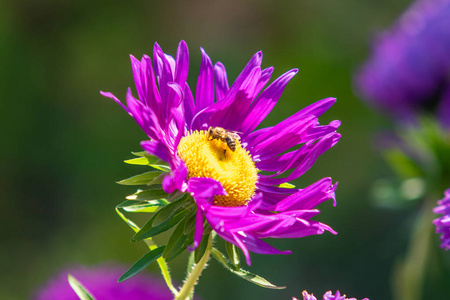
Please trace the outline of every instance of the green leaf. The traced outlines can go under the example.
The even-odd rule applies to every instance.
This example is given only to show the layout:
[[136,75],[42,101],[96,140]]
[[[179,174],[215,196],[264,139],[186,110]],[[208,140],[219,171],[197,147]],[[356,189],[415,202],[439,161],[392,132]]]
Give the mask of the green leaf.
[[161,189],[149,189],[147,190],[139,190],[135,193],[126,197],[127,200],[145,201],[154,200],[166,199],[169,195]]
[[284,286],[278,286],[274,285],[265,279],[258,275],[252,273],[243,269],[237,270],[234,269],[234,266],[220,251],[213,247],[211,250],[211,255],[227,269],[231,272],[240,277],[250,282],[265,288],[276,289],[282,289],[287,288]]
[[[166,248],[163,254],[163,256],[167,261],[171,261],[175,258],[185,250],[187,246],[193,242],[194,235],[194,231],[192,231],[187,234],[184,233],[185,224],[190,217],[186,217],[184,220],[177,225],[167,243]],[[191,213],[191,215],[195,215],[195,213]]]
[[240,255],[238,249],[234,244],[228,242],[224,242],[226,243],[226,249],[228,256],[234,267],[236,271],[240,270]]
[[145,172],[145,173],[133,176],[129,178],[117,182],[118,184],[127,185],[144,185],[151,184],[153,180],[161,175],[161,173],[158,169],[153,171]]
[[158,161],[158,158],[153,156],[142,156],[144,157],[140,157],[126,160],[124,162],[128,164],[137,165],[150,165]]
[[165,207],[161,209],[155,217],[153,222],[153,226],[157,226],[163,222],[164,222],[170,217],[177,211],[186,204],[187,200],[189,199],[188,195],[185,195],[185,196],[174,202],[172,202]]
[[152,224],[157,214],[149,220],[149,222],[132,238],[132,242],[140,241],[141,240],[158,235],[159,234],[168,230],[180,222],[189,212],[189,211],[182,208],[176,211],[176,212],[163,222],[155,226]]
[[71,287],[75,292],[80,299],[81,300],[95,300],[95,299],[85,287],[76,279],[73,276],[69,274],[68,277],[68,281]]
[[[163,172],[161,173],[147,184],[148,186],[157,185],[161,185],[164,178],[167,174],[166,172]],[[158,172],[160,171],[156,171],[154,172]]]
[[135,263],[130,269],[120,276],[118,282],[122,282],[134,276],[144,269],[154,261],[160,257],[164,251],[165,247],[165,245],[157,248],[151,251],[146,254]]
[[136,152],[130,152],[134,155],[140,157],[147,156],[151,157],[151,155],[145,151],[140,151]]
[[279,185],[278,186],[278,187],[283,188],[295,188],[295,185],[285,182],[287,183],[283,183]]
[[134,165],[145,165],[150,166],[156,169],[160,170],[164,172],[169,172],[170,168],[166,162],[161,160],[154,156],[150,155],[144,151],[140,152],[132,152],[133,155],[138,156],[137,158],[130,159],[123,161],[126,163]]
[[196,216],[195,213],[190,216],[191,217],[186,218],[187,220],[184,225],[184,234],[186,234],[186,235],[194,229],[195,227]]
[[204,234],[201,241],[199,245],[195,250],[194,255],[196,265],[197,264],[203,256],[207,248],[208,243],[209,239],[210,233],[209,233],[205,235]]
[[170,167],[166,165],[156,164],[151,164],[148,166],[150,166],[156,169],[160,170],[164,172],[170,172],[171,170],[171,168]]
[[[172,292],[175,296],[178,293],[177,289],[173,286],[168,266],[164,259],[165,258],[160,257],[156,260],[159,266],[164,279],[168,287]],[[122,219],[124,221],[128,224],[133,231],[138,232],[140,229],[136,224],[129,219],[122,213],[118,207],[115,208],[117,213]],[[146,239],[145,242],[148,246],[150,250],[153,250],[157,248],[157,245],[153,243],[151,239]]]
[[140,201],[126,200],[117,206],[118,208],[122,208],[124,210],[128,212],[137,212],[154,213],[159,207],[167,205],[166,204],[166,202],[158,200],[148,201]]
[[180,222],[189,212],[189,211],[182,207],[189,198],[190,197],[183,197],[177,201],[169,204],[158,211],[144,226],[140,231],[136,233],[132,240],[133,242],[142,240],[151,237],[168,230]]

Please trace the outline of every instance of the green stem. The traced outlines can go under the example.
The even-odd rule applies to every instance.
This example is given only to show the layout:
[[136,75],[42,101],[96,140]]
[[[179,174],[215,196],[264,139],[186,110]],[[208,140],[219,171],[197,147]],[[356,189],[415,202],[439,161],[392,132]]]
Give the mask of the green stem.
[[[157,262],[159,266],[164,279],[166,283],[166,284],[173,294],[175,296],[179,295],[177,289],[173,286],[167,263],[165,261],[163,257],[157,258]],[[151,250],[153,250],[157,248],[157,244],[156,246],[150,238],[149,239],[145,239],[144,241],[148,246]]]
[[211,234],[209,237],[208,244],[205,252],[203,256],[198,263],[194,266],[192,270],[188,275],[183,286],[174,300],[186,300],[190,298],[193,293],[194,288],[202,272],[205,268],[208,260],[209,260],[212,244],[213,235]]
[[[159,266],[162,274],[166,283],[168,287],[175,296],[179,295],[177,289],[173,286],[167,263],[165,261],[163,257],[161,257],[157,259],[157,261]],[[141,229],[134,222],[129,219],[122,213],[118,207],[115,208],[117,213],[122,219],[124,221],[133,229],[133,231],[137,232]],[[152,239],[150,238],[144,240],[150,249],[151,250],[157,249],[157,245],[153,243]]]
[[432,209],[436,202],[425,199],[425,202],[417,219],[412,233],[408,252],[404,260],[399,263],[394,271],[394,276],[393,280],[394,288],[394,293],[395,299],[402,300],[420,300],[422,296],[423,283],[429,260],[432,235],[433,233],[433,225],[432,221],[435,216],[433,213]]

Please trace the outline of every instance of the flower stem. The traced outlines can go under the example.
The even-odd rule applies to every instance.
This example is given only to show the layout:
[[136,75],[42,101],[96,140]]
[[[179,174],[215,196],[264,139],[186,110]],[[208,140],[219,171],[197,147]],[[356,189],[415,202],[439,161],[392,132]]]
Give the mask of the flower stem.
[[429,199],[425,199],[425,201],[418,216],[412,233],[408,252],[403,261],[399,263],[394,271],[394,276],[393,280],[394,286],[394,298],[401,300],[418,300],[422,299],[422,293],[423,283],[429,260],[431,244],[431,240],[433,232],[433,224],[432,222],[434,215],[432,210],[434,202]]
[[213,235],[211,234],[209,237],[208,244],[205,252],[203,256],[198,263],[194,266],[192,270],[188,275],[183,286],[174,300],[186,300],[190,298],[193,293],[194,288],[202,272],[206,266],[208,260],[209,260],[212,244]]

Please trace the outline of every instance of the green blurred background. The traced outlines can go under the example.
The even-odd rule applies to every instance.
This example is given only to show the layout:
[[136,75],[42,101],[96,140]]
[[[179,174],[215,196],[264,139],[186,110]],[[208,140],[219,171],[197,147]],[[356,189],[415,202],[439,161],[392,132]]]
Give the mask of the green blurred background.
[[[300,188],[329,175],[339,184],[335,209],[330,201],[320,206],[322,212],[316,219],[332,226],[339,234],[335,236],[327,234],[294,240],[273,240],[272,245],[294,251],[290,256],[266,256],[253,254],[250,270],[288,289],[280,291],[266,290],[235,277],[212,260],[195,292],[203,299],[291,299],[305,289],[317,295],[335,289],[357,298],[390,299],[391,270],[397,258],[405,252],[414,209],[394,210],[374,206],[370,199],[369,191],[375,179],[392,175],[373,147],[373,136],[380,129],[390,127],[388,121],[361,102],[353,92],[352,75],[359,64],[367,57],[370,42],[375,33],[389,26],[408,5],[409,1],[314,0],[288,1],[249,0],[139,1],[2,0],[0,4],[0,77],[1,105],[0,190],[1,196],[0,299],[28,299],[35,289],[65,266],[78,263],[91,265],[105,261],[117,261],[130,265],[146,252],[144,243],[130,244],[132,232],[114,212],[114,206],[136,189],[117,185],[116,181],[137,173],[141,169],[123,163],[146,137],[134,121],[114,102],[99,95],[99,90],[110,91],[124,100],[127,86],[134,87],[128,54],[139,58],[145,53],[151,55],[154,42],[158,42],[166,53],[175,54],[177,43],[184,38],[190,49],[190,85],[194,88],[201,58],[199,47],[204,47],[214,63],[219,60],[227,67],[230,81],[234,80],[248,60],[257,50],[264,50],[263,67],[275,66],[275,77],[296,66],[301,70],[287,87],[278,105],[262,125],[266,126],[280,121],[306,105],[329,96],[338,98],[337,104],[320,119],[322,123],[337,119],[342,121],[340,142],[323,156],[307,174],[295,182]],[[183,280],[186,256],[181,256],[171,265],[177,282]],[[155,265],[150,271],[158,272]]]

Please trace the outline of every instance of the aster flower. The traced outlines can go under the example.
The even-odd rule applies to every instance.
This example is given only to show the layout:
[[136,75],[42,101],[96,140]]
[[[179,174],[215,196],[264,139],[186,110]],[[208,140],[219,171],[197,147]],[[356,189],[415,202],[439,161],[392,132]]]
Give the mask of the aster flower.
[[[346,298],[346,295],[341,295],[339,291],[336,291],[336,293],[334,296],[330,290],[323,295],[323,300],[356,300],[356,298]],[[302,292],[303,300],[317,300],[317,298],[312,294],[308,294],[307,290]],[[370,300],[367,298],[365,298],[361,300]],[[293,300],[298,300],[298,299],[293,297]]]
[[433,224],[434,223],[436,227],[436,233],[441,234],[441,248],[445,248],[445,250],[450,250],[450,189],[447,189],[444,194],[445,194],[444,198],[438,201],[438,205],[433,211],[437,214],[442,214],[443,216],[434,220]]
[[121,266],[109,264],[105,264],[93,267],[89,267],[79,266],[66,269],[50,280],[37,292],[33,299],[38,300],[46,300],[50,299],[65,300],[78,300],[79,298],[70,286],[67,278],[70,273],[79,280],[92,294],[98,300],[145,300],[149,299],[158,300],[168,300],[172,299],[172,294],[165,288],[165,284],[158,278],[142,273],[135,277],[123,283],[117,283],[117,279],[126,269]]
[[417,116],[430,109],[435,114],[444,127],[450,127],[450,122],[448,116],[450,112],[450,81],[448,75],[450,71],[450,59],[448,55],[450,48],[450,0],[419,0],[414,3],[399,19],[391,29],[383,33],[374,43],[371,57],[362,67],[359,71],[356,78],[356,85],[366,100],[402,121],[415,122]]
[[[197,249],[211,229],[224,240],[241,249],[250,265],[250,252],[265,254],[289,254],[291,251],[280,251],[262,240],[266,238],[295,238],[335,231],[325,224],[311,219],[319,213],[315,206],[329,199],[335,200],[335,185],[330,178],[324,178],[305,188],[297,189],[288,183],[304,174],[314,163],[319,156],[338,142],[340,136],[336,131],[341,122],[333,121],[327,125],[320,125],[317,118],[335,103],[335,98],[327,98],[310,105],[275,126],[256,130],[257,126],[270,112],[280,97],[286,85],[298,70],[294,69],[283,74],[263,90],[271,77],[274,68],[261,69],[262,52],[255,53],[230,88],[224,65],[219,62],[214,65],[203,49],[201,66],[194,97],[186,81],[188,73],[188,47],[181,41],[175,58],[164,53],[157,43],[153,48],[153,67],[150,57],[144,55],[140,61],[131,56],[134,78],[139,99],[135,98],[128,88],[125,107],[112,93],[101,92],[101,94],[114,100],[133,118],[151,139],[140,144],[146,152],[138,161],[143,161],[163,173],[157,176],[152,171],[121,183],[145,183],[151,186],[152,190],[140,191],[126,199],[133,200],[159,200],[162,196],[146,198],[141,196],[147,192],[152,195],[156,183],[161,183],[165,198],[164,207],[133,237],[135,241],[150,237],[179,223],[163,254],[163,258],[170,259],[170,250],[188,245],[190,251]],[[155,228],[154,223],[161,224],[161,215],[173,217]],[[195,230],[189,231],[192,226],[195,222]],[[160,160],[157,165],[153,156]],[[161,160],[168,165],[161,165]]]

